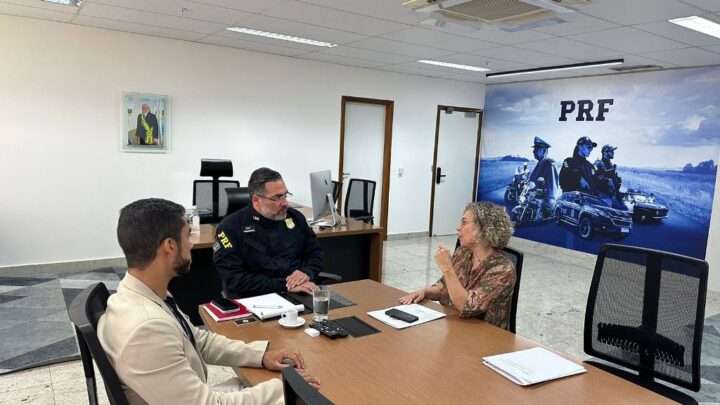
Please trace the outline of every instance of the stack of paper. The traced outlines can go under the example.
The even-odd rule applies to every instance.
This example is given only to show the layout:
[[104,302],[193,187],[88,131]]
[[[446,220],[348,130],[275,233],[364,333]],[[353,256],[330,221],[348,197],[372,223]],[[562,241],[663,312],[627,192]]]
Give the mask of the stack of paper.
[[[444,313],[428,308],[418,304],[411,304],[409,305],[401,305],[380,310],[367,312],[367,314],[376,319],[397,329],[401,329],[420,324],[447,316]],[[386,310],[393,308],[409,313],[418,317],[417,321],[410,323],[393,318],[385,314]]]
[[237,301],[249,309],[256,316],[263,320],[279,316],[284,313],[294,309],[298,311],[299,313],[304,311],[305,307],[301,304],[296,305],[275,293],[268,294],[254,297],[238,299]]
[[489,367],[517,384],[524,386],[560,378],[588,371],[581,366],[543,348],[537,347],[535,348],[482,358],[485,364]]

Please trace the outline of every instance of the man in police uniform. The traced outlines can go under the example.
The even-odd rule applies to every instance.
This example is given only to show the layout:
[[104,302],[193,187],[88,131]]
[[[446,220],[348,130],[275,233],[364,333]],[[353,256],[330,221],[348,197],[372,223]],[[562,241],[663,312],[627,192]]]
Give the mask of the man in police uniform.
[[577,140],[575,149],[572,156],[564,160],[560,175],[560,182],[563,192],[576,191],[581,191],[589,194],[596,195],[597,193],[594,183],[594,172],[593,165],[587,160],[593,148],[597,146],[589,137],[583,136]]
[[248,182],[248,189],[251,199],[251,204],[227,217],[217,226],[214,247],[214,262],[223,284],[225,294],[230,297],[248,297],[277,292],[299,292],[311,294],[316,285],[312,282],[323,268],[323,253],[314,233],[301,212],[288,207],[287,199],[290,195],[279,172],[264,167],[253,171]]
[[543,208],[546,210],[554,205],[558,188],[558,175],[557,170],[554,165],[554,161],[548,157],[548,149],[552,146],[537,136],[534,138],[533,153],[534,157],[539,161],[530,175],[529,180],[534,182],[538,188],[542,188],[544,192],[537,211],[536,219],[542,219],[544,215],[542,212]]
[[597,160],[594,165],[596,180],[601,198],[611,203],[612,206],[618,207],[620,202],[620,193],[621,179],[616,173],[617,165],[611,162],[614,157],[614,151],[618,148],[611,145],[607,144],[602,147],[602,158]]

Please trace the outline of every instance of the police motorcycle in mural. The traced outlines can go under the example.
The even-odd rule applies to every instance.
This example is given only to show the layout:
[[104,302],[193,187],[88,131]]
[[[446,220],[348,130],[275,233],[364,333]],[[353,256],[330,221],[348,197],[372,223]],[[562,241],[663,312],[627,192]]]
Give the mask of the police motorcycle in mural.
[[527,166],[527,162],[524,162],[522,168],[518,166],[514,175],[511,181],[509,182],[504,194],[504,201],[512,207],[516,205],[519,197],[528,181],[529,173]]
[[525,224],[540,224],[550,222],[553,218],[553,206],[549,200],[546,188],[545,187],[544,180],[541,176],[536,183],[532,181],[527,181],[518,197],[516,206],[512,208],[509,216],[516,227]]

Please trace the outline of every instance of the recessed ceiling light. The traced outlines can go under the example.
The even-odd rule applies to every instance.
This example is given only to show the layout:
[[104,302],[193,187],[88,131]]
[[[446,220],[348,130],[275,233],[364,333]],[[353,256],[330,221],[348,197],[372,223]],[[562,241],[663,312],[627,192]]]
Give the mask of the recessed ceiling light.
[[624,63],[624,59],[615,59],[617,60],[612,60],[593,62],[588,62],[575,64],[544,67],[519,70],[494,73],[486,74],[487,78],[512,76],[537,73],[557,71],[577,69],[608,66],[619,65]]
[[337,44],[326,42],[309,39],[276,33],[262,31],[241,27],[229,27],[225,30],[246,34],[294,42],[317,46],[324,47],[336,47]]
[[79,7],[82,1],[83,0],[44,0],[42,1],[53,3],[64,5]]
[[491,69],[467,65],[457,64],[438,61],[430,60],[419,60],[416,62],[422,63],[440,66],[453,68],[473,71],[480,72],[490,71]]
[[704,18],[696,16],[687,17],[672,19],[668,20],[668,22],[685,27],[720,39],[720,24],[714,22]]

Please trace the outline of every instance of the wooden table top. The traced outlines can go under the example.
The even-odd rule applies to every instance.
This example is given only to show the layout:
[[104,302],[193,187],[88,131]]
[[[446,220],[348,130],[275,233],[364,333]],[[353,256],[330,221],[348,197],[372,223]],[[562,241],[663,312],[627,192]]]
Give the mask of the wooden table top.
[[[383,228],[350,218],[342,217],[339,225],[323,229],[313,228],[318,238],[346,236],[358,235],[372,233],[383,234]],[[193,249],[199,249],[210,248],[213,246],[215,235],[215,225],[211,224],[200,224],[200,234],[191,234],[190,239],[193,244]],[[305,207],[301,207],[297,209],[308,217],[312,216],[312,212],[311,208]]]
[[[544,404],[567,403],[597,404],[604,403],[674,403],[661,396],[589,365],[582,364],[589,372],[527,387],[518,386],[484,365],[482,357],[540,346],[527,339],[475,319],[460,319],[455,311],[427,301],[424,305],[449,314],[446,318],[400,330],[395,329],[368,316],[366,312],[398,305],[397,300],[404,292],[370,280],[361,280],[331,286],[333,290],[358,304],[330,311],[331,319],[354,315],[381,331],[372,335],[331,340],[323,336],[312,338],[304,333],[305,327],[292,330],[282,328],[276,321],[260,322],[239,326],[232,322],[216,323],[201,310],[204,322],[213,331],[234,339],[247,341],[269,339],[271,348],[294,348],[301,351],[309,372],[321,379],[321,393],[337,404],[466,403]],[[243,368],[239,370],[251,385],[279,376],[279,373],[261,369]],[[312,323],[311,314],[305,316],[308,325]],[[562,355],[579,364],[583,363],[567,355]]]

